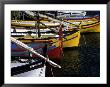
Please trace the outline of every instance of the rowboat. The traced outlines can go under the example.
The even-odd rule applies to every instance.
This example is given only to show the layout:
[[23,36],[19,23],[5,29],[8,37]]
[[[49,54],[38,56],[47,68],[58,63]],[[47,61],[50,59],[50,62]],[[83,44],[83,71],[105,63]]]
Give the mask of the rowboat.
[[[95,16],[93,17],[87,17],[83,18],[71,19],[65,19],[65,20],[74,24],[77,26],[79,26],[79,28],[81,33],[90,32],[100,32],[100,25],[99,16]],[[71,30],[71,28],[68,28],[68,30]],[[71,25],[70,24],[70,26],[71,26]]]
[[92,32],[100,32],[100,22],[98,22],[94,23],[85,25],[82,25],[80,31],[81,33]]
[[[35,25],[37,21],[30,21],[16,20],[12,20],[11,23],[12,26],[16,26],[25,27],[35,27]],[[60,25],[60,23],[51,22],[45,21],[40,21],[48,27],[56,27]],[[44,27],[45,29],[45,26],[41,24],[39,24],[39,28],[43,28]]]
[[[94,16],[87,16],[85,11],[58,11],[58,13],[57,18],[59,19],[57,19],[50,17],[47,16],[43,14],[39,14],[40,17],[45,18],[52,21],[57,22],[62,22],[64,26],[65,25],[66,26],[66,30],[68,31],[72,31],[75,27],[78,28],[79,27],[81,33],[86,32],[100,32],[100,16],[95,14]],[[36,16],[35,15],[32,11],[25,11],[26,14],[31,16],[32,17]],[[62,19],[63,17],[63,21],[59,20],[61,18]]]
[[[66,24],[68,25],[64,28],[68,31],[73,31],[73,30],[75,27],[75,26],[79,26],[79,28],[79,29],[81,33],[90,32],[100,32],[100,27],[99,16],[96,16],[92,17],[88,17],[78,18],[74,19],[76,18],[71,19],[73,18],[68,19],[64,19],[64,21],[68,22],[66,23],[70,22],[68,23],[73,23],[71,24]],[[35,25],[35,21],[16,21],[14,20],[11,22],[12,26],[23,27],[34,27]],[[49,27],[53,27],[54,28],[59,26],[59,24],[60,23],[56,22],[51,23],[53,22],[43,21],[42,19],[42,21],[45,25]],[[41,24],[40,23],[39,28],[46,29],[45,26],[44,26]],[[78,27],[76,27],[77,29]],[[73,25],[74,24],[74,27]]]
[[[62,44],[63,48],[70,47],[74,47],[79,45],[80,35],[80,31],[68,31],[70,32],[67,31],[63,31],[62,42],[63,46]],[[19,29],[15,30],[18,32],[13,33],[15,32],[12,32],[12,36],[13,36],[18,39],[19,38],[25,38],[23,37],[24,35],[26,39],[27,38],[29,38],[26,40],[27,39],[21,40],[24,42],[30,42],[28,41],[33,42],[31,41],[35,42],[40,41],[40,42],[44,40],[42,40],[38,39],[40,40],[36,39],[36,36],[38,36],[34,31],[31,35],[31,37],[27,35],[27,36],[25,35],[28,33],[24,33],[28,30],[24,29],[20,30],[22,29]],[[48,36],[49,40],[48,41],[50,41],[50,40],[54,42],[52,43],[56,43],[55,42],[57,43],[53,45],[57,45],[58,47],[58,41],[59,35],[57,35],[53,33],[44,33],[46,32],[49,30],[46,31],[46,28],[45,30],[41,30],[42,34],[41,32],[41,38],[47,38]],[[31,39],[33,39],[32,41]],[[30,39],[30,40],[28,40],[29,39]]]
[[73,33],[72,31],[72,33],[68,35],[69,34],[65,34],[63,38],[63,48],[71,47],[75,47],[79,46],[80,36],[80,31],[77,31]]
[[[60,59],[61,57],[61,52],[62,54],[61,49],[62,49],[60,45],[60,42],[58,38],[56,39],[48,39],[50,40],[46,39],[35,39],[31,37],[27,36],[23,37],[18,39],[19,40],[24,43],[33,48],[39,53],[46,56],[46,54],[47,54],[49,58],[56,59]],[[12,54],[12,56],[29,57],[28,56],[32,57],[36,57],[33,53],[31,56],[30,52],[26,51],[26,50],[21,48],[15,44],[13,42],[11,45],[12,50],[11,48]],[[18,38],[17,36],[16,40],[17,38]]]

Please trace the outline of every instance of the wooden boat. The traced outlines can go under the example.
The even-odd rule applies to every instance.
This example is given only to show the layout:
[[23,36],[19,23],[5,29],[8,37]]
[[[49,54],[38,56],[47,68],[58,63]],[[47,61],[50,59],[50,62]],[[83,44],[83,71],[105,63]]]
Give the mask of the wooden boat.
[[[32,63],[28,62],[29,63],[23,62],[25,63],[19,62],[12,62],[11,65],[11,76],[16,77],[45,77],[46,75],[45,74],[46,70],[46,66],[45,65],[43,66],[42,62],[30,62]],[[37,64],[37,69],[36,67]],[[26,60],[26,59],[25,58],[25,60]],[[25,68],[25,69],[24,70],[24,68]],[[28,71],[28,72],[27,73],[27,71]],[[41,72],[42,72],[42,73],[41,74]]]
[[[67,20],[66,18],[65,20],[74,24],[76,24],[77,27],[78,25],[81,33],[90,32],[100,32],[100,25],[99,16],[94,16],[96,17],[88,17],[84,18],[70,19]],[[70,28],[68,28],[68,30],[73,30]],[[71,26],[71,25],[70,24],[70,26]]]
[[[73,13],[68,11],[63,12],[65,11],[61,11],[61,14],[65,15],[64,16],[65,17],[62,16],[60,17],[63,17],[63,24],[65,25],[65,23],[67,27],[68,24],[68,28],[66,27],[67,32],[68,31],[71,31],[76,27],[78,30],[78,26],[79,28],[81,32],[81,33],[86,32],[100,32],[100,16],[98,15],[90,16],[86,16],[86,12],[84,11],[76,11],[74,15],[74,11]],[[39,14],[40,17],[45,18],[52,21],[57,22],[62,22],[58,19],[55,19],[51,17],[49,17],[43,14]],[[25,11],[26,14],[31,16],[32,17],[36,16],[35,15],[33,12],[29,11]],[[76,14],[77,12],[77,16]],[[57,18],[59,18],[58,16]]]
[[[37,21],[28,21],[16,20],[12,20],[11,23],[12,26],[16,26],[25,27],[35,27],[35,25]],[[52,22],[54,23],[46,21],[40,21],[48,27],[56,27],[60,25],[60,23],[58,23]],[[40,23],[39,28],[45,28],[45,26],[41,24]]]
[[[63,35],[64,37],[62,37],[63,47],[65,48],[65,47],[74,47],[74,46],[78,46],[79,43],[79,39],[80,39],[80,31],[77,31],[77,32],[73,32],[73,29],[72,29],[70,34],[65,34]],[[59,20],[47,16],[42,14],[39,14],[40,17],[48,18],[50,21],[54,21],[54,22],[47,22],[47,25],[45,24],[45,22],[44,23],[45,25],[49,27],[49,26],[52,26],[55,27],[61,24],[59,22],[62,22],[63,23],[63,25],[66,25],[65,23],[68,23],[68,22],[63,22]],[[35,26],[35,21],[33,22],[32,21],[28,21],[26,25],[23,25],[24,22],[26,21],[15,22],[15,21],[13,21],[11,23],[13,26],[16,26],[19,25],[20,26],[23,27],[23,26],[30,26],[31,27],[32,25]],[[30,25],[30,22],[31,22],[31,25]],[[52,39],[54,41],[55,39]],[[29,12],[30,13],[30,12]],[[32,13],[32,12],[31,13]],[[32,14],[31,14],[32,15]],[[64,30],[65,31],[65,30]]]
[[[93,16],[95,17],[89,17],[85,18],[73,19],[75,20],[71,19],[66,20],[68,19],[63,20],[66,21],[70,23],[73,23],[75,28],[75,26],[80,26],[79,29],[80,27],[80,31],[81,33],[90,32],[100,32],[100,26],[99,17],[97,16]],[[31,27],[35,28],[35,22],[37,21],[19,21],[15,20],[17,21],[13,20],[12,21],[11,23],[14,28],[14,26],[19,27]],[[42,20],[42,22],[48,27],[54,27],[54,28],[59,26],[61,24],[57,23],[53,23],[46,21],[43,22]],[[73,31],[73,29],[74,29],[72,24],[69,24],[68,27],[65,27],[67,31]],[[43,25],[41,24],[40,23],[39,28],[45,29],[47,28]]]
[[65,16],[64,20],[66,20],[70,22],[76,22],[85,21],[92,20],[90,21],[95,21],[99,20],[99,15],[95,15],[90,17],[88,16],[82,16],[70,17],[66,18]]
[[[61,53],[62,50],[60,49],[62,49],[60,45],[59,39],[58,38],[56,39],[48,39],[50,40],[46,39],[35,39],[31,38],[28,36],[24,38],[23,37],[18,39],[19,40],[24,43],[33,48],[39,53],[46,56],[46,54],[47,54],[49,58],[56,59],[60,59],[62,54],[61,55],[62,51]],[[23,49],[22,49],[18,46],[16,44],[12,43],[11,46],[12,50],[11,48],[12,54],[12,56],[29,57],[27,56],[33,57],[37,57],[33,54],[34,55],[29,54],[31,53],[27,51]]]
[[[63,31],[62,41],[63,47],[63,48],[70,47],[74,47],[79,45],[80,35],[80,31],[76,30],[77,31]],[[36,39],[36,36],[39,36],[35,34],[37,33],[34,33],[30,35],[33,37],[28,36],[25,35],[27,34],[20,31],[18,34],[16,31],[15,35],[13,32],[12,35],[13,36],[17,36],[14,38],[18,38],[16,39],[21,38],[25,38],[22,36],[26,36],[26,38],[28,38],[27,40],[25,39],[21,41],[26,42],[33,42],[31,41],[35,42],[39,42],[37,41],[42,42],[44,41],[40,39]],[[41,38],[46,38],[47,37],[50,39],[45,41],[49,41],[47,42],[51,41],[55,42],[56,40],[56,44],[54,45],[58,45],[57,44],[58,41],[57,41],[59,37],[60,36],[52,33],[41,33]],[[29,38],[30,40],[28,40]]]
[[76,32],[73,33],[73,32],[70,34],[65,34],[63,38],[63,48],[71,47],[75,47],[79,46],[80,36],[80,31],[76,31]]
[[[59,34],[58,33],[59,37],[58,38],[54,38],[56,37],[52,38],[48,37],[48,38],[39,37],[39,34],[37,38],[36,34],[34,38],[33,36],[32,38],[31,33],[29,33],[23,37],[19,37],[18,35],[14,35],[13,37],[22,42],[33,48],[39,53],[45,56],[49,56],[48,57],[53,59],[60,60],[62,56],[62,40],[61,42],[62,38],[61,40],[62,33],[61,34],[60,32],[62,32],[62,28],[59,30]],[[12,43],[11,47],[12,45],[12,56],[16,56],[27,57],[31,56],[32,57],[37,57],[33,54],[34,55],[29,55],[31,54],[24,49],[21,49],[20,47],[13,43]]]
[[81,33],[92,32],[100,32],[100,22],[98,22],[94,23],[85,25],[82,25],[80,31]]
[[[20,77],[23,75],[23,77],[28,76],[28,77],[31,76],[35,76],[42,77],[43,76],[44,77],[45,76],[46,64],[45,63],[47,62],[54,67],[62,68],[61,67],[61,66],[55,63],[50,60],[48,59],[50,58],[48,58],[44,56],[43,56],[37,52],[31,47],[28,46],[20,41],[15,39],[16,38],[11,37],[11,41],[17,45],[18,45],[28,51],[38,56],[40,58],[34,58],[30,60],[31,59],[27,59],[17,58],[16,61],[12,62],[11,63],[11,76]],[[34,74],[33,71],[34,69],[34,73],[35,72],[38,74]],[[28,62],[26,61],[29,60]],[[19,59],[19,63],[18,61]]]

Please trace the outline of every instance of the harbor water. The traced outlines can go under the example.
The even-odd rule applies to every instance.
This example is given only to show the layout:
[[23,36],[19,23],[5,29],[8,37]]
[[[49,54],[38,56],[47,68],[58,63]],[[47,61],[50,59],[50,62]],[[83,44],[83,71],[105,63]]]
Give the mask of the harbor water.
[[55,68],[54,68],[51,70],[52,74],[52,76],[47,70],[48,76],[63,77],[99,77],[100,75],[100,33],[83,33],[82,35],[81,33],[80,43],[78,47],[64,49],[64,54],[61,60],[61,63],[60,64],[62,68],[61,69]]

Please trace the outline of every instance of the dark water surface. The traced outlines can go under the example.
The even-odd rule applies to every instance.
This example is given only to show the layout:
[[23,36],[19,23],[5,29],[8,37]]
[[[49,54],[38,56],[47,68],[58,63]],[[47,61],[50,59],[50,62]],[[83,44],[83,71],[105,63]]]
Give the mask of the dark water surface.
[[59,64],[63,67],[61,69],[55,68],[53,70],[53,75],[56,77],[99,77],[100,75],[100,33],[84,33],[86,34],[81,34],[80,43],[79,47],[70,48],[66,49],[64,49],[64,56],[61,61],[61,64]]

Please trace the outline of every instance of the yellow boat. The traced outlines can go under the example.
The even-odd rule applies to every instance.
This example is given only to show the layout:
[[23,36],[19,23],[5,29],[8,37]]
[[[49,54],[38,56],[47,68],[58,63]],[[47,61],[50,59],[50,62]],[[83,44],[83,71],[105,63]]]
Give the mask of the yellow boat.
[[[65,34],[65,35],[63,35],[63,37],[62,37],[63,48],[66,48],[66,47],[74,47],[79,45],[79,40],[80,40],[80,31],[76,31],[76,32],[71,32],[71,34]],[[37,39],[35,39],[36,38],[36,36],[33,36],[33,38],[27,35],[23,37],[23,36],[20,37],[18,35],[14,35],[17,40],[18,38],[24,38],[24,37],[27,38],[25,40],[21,39],[23,42],[31,42],[34,41],[34,42],[42,42],[42,40],[37,40]],[[49,37],[49,40],[45,40],[45,41],[43,41],[44,42],[46,41],[47,43],[48,41],[50,42],[51,41],[52,42],[52,45],[56,45],[58,47],[59,46],[59,40],[55,38],[58,38],[58,36],[57,37],[55,37],[55,35],[51,36],[50,35],[48,36]],[[46,34],[42,36],[41,38],[44,38],[47,37]],[[31,40],[34,39],[34,40]],[[17,37],[16,36],[17,36]],[[27,40],[26,40],[27,39]]]
[[[63,35],[62,42],[63,46],[62,44],[63,48],[74,47],[75,47],[79,46],[80,36],[80,31],[79,31],[72,33],[71,31],[71,34],[67,34]],[[51,39],[53,42],[57,42],[57,40],[58,39]],[[55,44],[57,45],[59,43]]]
[[[12,20],[11,23],[12,26],[16,26],[25,27],[35,27],[37,21],[30,21],[16,20]],[[51,22],[45,21],[39,21],[41,22],[47,26],[48,27],[56,27],[60,25],[60,23]],[[39,27],[45,28],[45,26],[41,24],[39,24]]]
[[[79,26],[80,32],[80,33],[91,32],[100,32],[100,21],[98,20],[98,16],[91,18],[87,18],[75,20],[67,20],[67,21],[72,23],[76,25],[77,26]],[[71,26],[71,25],[70,24],[70,26]],[[70,30],[71,30],[71,29],[70,28]]]
[[95,24],[86,25],[82,25],[80,31],[81,33],[92,32],[100,32],[100,23],[93,23]]
[[65,39],[64,37],[63,40],[63,48],[70,47],[74,47],[79,46],[80,36],[80,31],[78,31],[69,35],[66,35]]
[[[63,48],[70,47],[74,47],[79,45],[80,33],[80,31],[75,32],[71,31],[71,34],[65,34],[62,39],[63,44]],[[11,23],[13,26],[20,26],[21,27],[25,26],[29,26],[32,27],[30,26],[35,26],[35,21],[18,21],[12,20]],[[48,26],[58,26],[61,24],[59,23],[50,23],[52,22],[48,23],[50,22],[45,22],[45,25]],[[53,42],[56,42],[56,39],[52,39]],[[58,45],[57,43],[56,45]]]

